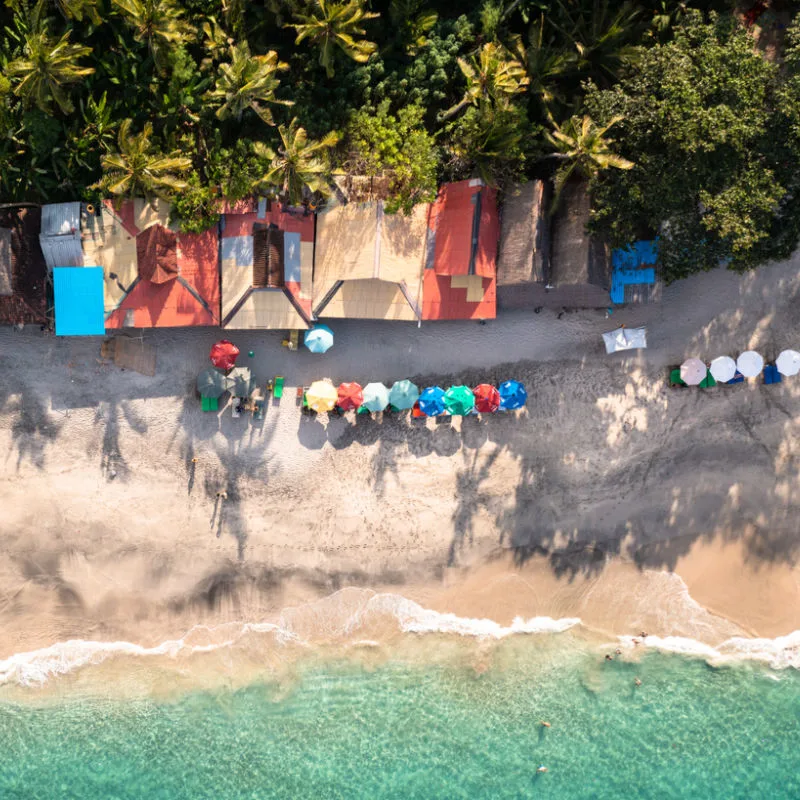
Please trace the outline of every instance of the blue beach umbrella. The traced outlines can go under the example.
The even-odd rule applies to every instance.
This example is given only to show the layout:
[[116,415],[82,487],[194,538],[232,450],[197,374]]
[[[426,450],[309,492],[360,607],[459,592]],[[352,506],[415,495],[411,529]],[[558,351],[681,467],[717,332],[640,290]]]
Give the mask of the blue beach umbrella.
[[363,397],[362,408],[365,408],[372,412],[379,412],[384,410],[389,404],[389,390],[384,384],[375,382],[376,383],[368,383],[363,389]]
[[389,394],[389,403],[397,409],[402,410],[411,409],[419,398],[420,394],[418,387],[409,380],[405,379],[393,384]]
[[509,380],[500,384],[498,388],[501,399],[500,410],[513,410],[524,406],[527,400],[527,393],[523,384],[515,380]]
[[442,414],[445,410],[445,391],[439,386],[427,387],[420,395],[418,400],[420,409],[426,416],[436,416]]
[[327,325],[316,325],[304,334],[304,345],[313,353],[324,353],[332,347],[334,342],[334,337],[333,332]]

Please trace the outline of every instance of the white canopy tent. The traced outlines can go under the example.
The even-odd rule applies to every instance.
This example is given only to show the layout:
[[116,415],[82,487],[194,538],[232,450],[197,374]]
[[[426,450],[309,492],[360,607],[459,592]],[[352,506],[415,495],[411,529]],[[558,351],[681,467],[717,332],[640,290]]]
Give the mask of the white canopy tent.
[[632,328],[619,327],[615,330],[602,334],[607,354],[611,354],[620,351],[645,348],[647,347],[646,334],[646,327]]

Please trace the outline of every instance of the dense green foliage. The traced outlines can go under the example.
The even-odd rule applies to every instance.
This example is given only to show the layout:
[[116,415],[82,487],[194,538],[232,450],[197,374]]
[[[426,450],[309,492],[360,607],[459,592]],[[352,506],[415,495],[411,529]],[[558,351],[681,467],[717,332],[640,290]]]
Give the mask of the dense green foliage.
[[370,176],[394,212],[433,197],[438,182],[478,175],[497,186],[525,176],[555,179],[557,187],[578,175],[593,182],[594,227],[614,243],[661,230],[668,276],[676,277],[726,260],[739,269],[792,251],[800,231],[800,195],[795,168],[800,152],[800,45],[792,28],[783,67],[764,58],[726,0],[487,0],[465,5],[442,0],[263,0],[7,0],[0,12],[0,196],[5,200],[53,201],[142,192],[169,197],[184,228],[198,231],[216,221],[222,196],[234,201],[257,191],[315,205],[329,192],[335,175]]
[[[641,50],[635,67],[611,90],[590,89],[586,100],[589,113],[599,121],[618,117],[615,133],[620,153],[636,165],[628,171],[611,170],[600,173],[593,186],[595,205],[594,227],[618,245],[630,240],[645,228],[662,234],[662,258],[668,279],[727,263],[734,269],[746,269],[770,258],[787,257],[796,245],[799,221],[796,197],[800,188],[800,137],[796,122],[800,116],[800,73],[793,50],[784,70],[754,50],[751,36],[729,18],[714,17],[706,24],[698,14],[689,14],[669,42]],[[793,25],[788,40],[796,41],[800,29]]]

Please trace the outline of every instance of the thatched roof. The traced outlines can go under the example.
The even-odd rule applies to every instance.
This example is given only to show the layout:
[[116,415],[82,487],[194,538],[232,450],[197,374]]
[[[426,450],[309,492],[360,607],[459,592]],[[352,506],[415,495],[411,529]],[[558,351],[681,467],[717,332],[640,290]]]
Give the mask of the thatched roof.
[[497,271],[498,287],[545,281],[549,258],[549,221],[547,217],[547,205],[549,201],[548,183],[538,180],[512,186],[505,196],[501,216],[501,237]]

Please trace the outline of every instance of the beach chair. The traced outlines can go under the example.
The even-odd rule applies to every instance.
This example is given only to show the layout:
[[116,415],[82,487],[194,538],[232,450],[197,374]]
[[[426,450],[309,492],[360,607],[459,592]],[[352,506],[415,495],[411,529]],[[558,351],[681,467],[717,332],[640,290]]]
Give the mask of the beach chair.
[[201,397],[201,410],[204,412],[211,412],[218,411],[219,405],[219,399],[210,397]]
[[357,415],[370,414],[370,410],[364,406],[360,406],[357,410]]
[[726,385],[729,385],[739,383],[743,383],[745,379],[741,373],[737,371],[732,379],[726,382]]
[[284,376],[276,376],[274,380],[273,387],[273,396],[275,399],[279,399],[282,397],[284,386]]
[[253,400],[252,411],[253,409],[253,415],[255,419],[263,419],[264,413],[264,406],[265,402],[263,398],[259,397]]
[[709,370],[703,380],[699,385],[699,388],[710,388],[714,387],[718,384]]
[[417,401],[412,408],[411,418],[416,420],[421,419],[425,419],[426,415],[420,410],[418,402]]
[[687,387],[687,385],[681,378],[680,371],[680,367],[671,369],[669,376],[669,386],[672,388]]
[[763,372],[763,379],[765,385],[780,383],[783,378],[775,365],[765,365]]

